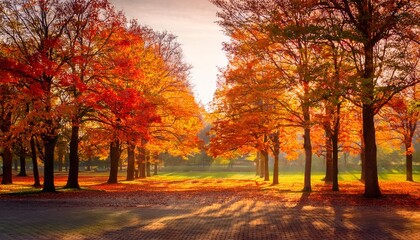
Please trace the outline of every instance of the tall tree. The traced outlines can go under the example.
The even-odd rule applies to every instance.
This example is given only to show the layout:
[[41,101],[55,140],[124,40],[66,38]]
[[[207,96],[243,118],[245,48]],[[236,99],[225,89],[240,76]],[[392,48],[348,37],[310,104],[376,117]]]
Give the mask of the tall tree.
[[380,116],[388,127],[385,131],[393,133],[392,137],[388,134],[387,140],[393,140],[388,138],[399,139],[398,144],[402,144],[405,148],[406,166],[406,181],[413,181],[413,169],[412,165],[414,148],[413,147],[413,139],[416,132],[419,118],[419,110],[414,107],[414,104],[419,100],[418,85],[405,90],[399,94],[395,95],[381,111]]
[[67,85],[66,89],[71,100],[68,104],[71,109],[71,131],[69,160],[70,164],[68,180],[65,188],[79,188],[78,178],[79,160],[79,131],[82,123],[91,116],[94,109],[89,105],[89,101],[84,101],[84,95],[97,90],[91,87],[100,82],[104,83],[104,78],[109,77],[111,64],[107,63],[107,67],[104,66],[104,58],[114,51],[119,52],[114,44],[120,44],[118,33],[123,29],[124,17],[115,11],[108,0],[74,0],[63,3],[67,12],[71,12],[73,17],[64,30],[64,36],[68,45],[68,50],[71,57],[66,62],[69,67],[70,77],[62,81],[67,81]]
[[357,100],[357,104],[362,108],[363,122],[363,137],[365,153],[365,188],[364,197],[380,197],[381,193],[378,182],[377,167],[377,152],[374,117],[382,107],[392,96],[408,86],[413,85],[419,79],[410,79],[408,73],[414,67],[404,59],[409,57],[410,53],[407,46],[413,44],[418,45],[418,37],[413,29],[418,26],[419,8],[417,1],[387,0],[380,0],[376,1],[368,0],[357,1],[349,0],[320,1],[325,6],[335,10],[335,15],[346,22],[347,41],[355,44],[351,46],[354,57],[354,63],[357,69],[358,76],[353,83],[352,94]]
[[42,113],[37,116],[39,120],[39,126],[43,129],[41,133],[41,137],[44,147],[44,184],[43,191],[50,192],[55,192],[54,177],[54,150],[58,135],[59,125],[61,112],[57,94],[60,92],[56,89],[60,86],[60,75],[65,74],[63,70],[63,66],[67,57],[61,38],[63,34],[65,26],[69,23],[71,16],[68,12],[63,11],[61,1],[57,0],[47,1],[36,1],[18,0],[16,1],[6,0],[1,2],[0,11],[0,15],[2,23],[0,27],[0,33],[2,40],[8,43],[18,50],[11,58],[2,60],[8,63],[1,65],[8,71],[13,73],[25,80],[36,102],[34,110]]
[[314,2],[294,0],[286,1],[260,1],[217,0],[213,1],[221,10],[217,15],[222,19],[219,23],[230,37],[235,38],[239,35],[239,41],[244,42],[242,49],[251,52],[261,61],[273,66],[276,76],[275,81],[277,88],[282,87],[288,96],[277,100],[277,105],[289,112],[289,115],[294,116],[290,124],[299,124],[303,130],[305,157],[305,168],[304,191],[311,191],[311,173],[312,157],[311,128],[314,124],[311,120],[311,108],[314,102],[313,89],[319,75],[319,65],[316,59],[318,55],[316,45],[317,34],[313,16]]

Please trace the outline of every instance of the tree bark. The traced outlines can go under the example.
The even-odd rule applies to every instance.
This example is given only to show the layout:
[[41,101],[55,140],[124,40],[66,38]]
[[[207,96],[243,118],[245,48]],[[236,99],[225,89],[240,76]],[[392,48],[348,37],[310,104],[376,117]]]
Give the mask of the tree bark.
[[[363,124],[363,136],[365,145],[365,189],[364,196],[369,198],[380,197],[381,193],[378,182],[377,161],[377,151],[374,120],[375,108],[373,105],[375,91],[374,82],[374,45],[370,43],[365,43],[364,49],[365,65],[362,88],[363,108],[362,112]],[[364,27],[369,27],[370,25]]]
[[310,111],[309,104],[307,103],[303,103],[302,110],[304,118],[305,123],[304,128],[304,142],[305,160],[305,164],[304,183],[304,187],[303,191],[306,192],[310,192],[311,190],[311,175],[312,155],[311,136],[310,115]]
[[[333,163],[332,140],[332,135],[330,126],[330,122],[328,119],[328,124],[329,125],[324,126],[325,135],[325,145],[326,151],[325,155],[326,165],[326,171],[324,181],[326,183],[332,183],[333,179]],[[326,124],[327,124],[327,123],[323,123]]]
[[3,157],[2,155],[3,161],[3,169],[2,184],[12,184],[12,159],[13,157],[11,149],[7,146],[6,145],[3,149]]
[[338,178],[338,129],[335,129],[333,134],[332,135],[332,148],[333,146],[332,152],[333,156],[332,157],[332,171],[333,169],[332,178],[332,191],[339,191]]
[[77,121],[73,121],[73,126],[72,126],[70,143],[69,164],[70,164],[69,169],[68,180],[66,185],[65,188],[71,188],[80,189],[79,182],[78,184],[79,168],[79,158],[78,154],[79,138],[79,125]]
[[20,171],[18,175],[17,176],[27,177],[25,176],[27,176],[26,169],[26,157],[22,155],[20,156],[19,157],[20,167]]
[[149,160],[150,159],[147,159],[146,166],[146,175],[147,177],[151,177],[151,164]]
[[274,157],[274,161],[273,178],[273,185],[275,185],[279,184],[279,179],[278,181],[279,173],[279,156],[280,148],[279,137],[278,133],[275,133],[273,138],[274,146],[273,153]]
[[[10,147],[6,144],[3,148],[3,157],[2,155],[3,161],[3,169],[2,184],[12,184],[12,167],[13,155]],[[3,116],[2,123],[0,126],[3,133],[9,133],[12,122],[12,116],[11,112],[5,114],[5,116]]]
[[139,174],[139,178],[143,179],[146,178],[146,169],[145,167],[146,155],[145,151],[144,146],[139,146],[141,147],[138,147],[139,152],[138,167]]
[[32,136],[30,141],[31,151],[31,155],[33,167],[34,185],[32,186],[36,187],[40,187],[41,186],[40,182],[38,166],[36,150],[35,142],[35,138],[36,137]]
[[155,161],[154,166],[154,175],[158,175],[158,163],[159,162]]
[[[49,135],[43,136],[44,150],[44,183],[42,191],[45,192],[55,192],[54,175],[54,153],[55,147],[57,140],[57,136],[54,135],[56,134],[49,133],[52,135]],[[52,125],[48,124],[46,124],[50,126]]]
[[361,176],[360,181],[364,183],[365,181],[365,164],[366,160],[365,151],[365,145],[363,135],[363,131],[361,131],[361,147],[360,152],[361,168]]
[[135,160],[135,145],[131,143],[128,143],[127,153],[128,157],[127,162],[127,181],[131,181],[134,180],[134,176]]
[[262,151],[263,158],[264,164],[264,181],[270,181],[269,174],[269,159],[268,152],[264,150],[265,151]]
[[412,166],[413,156],[411,152],[409,152],[409,150],[411,146],[411,141],[408,145],[406,142],[405,146],[406,152],[406,181],[413,181],[413,177],[412,174],[413,170]]
[[374,108],[370,105],[363,105],[363,132],[365,147],[365,189],[364,196],[370,198],[375,198],[381,196],[381,192],[379,186],[378,180],[377,161],[377,152],[375,132],[374,117]]
[[110,147],[110,174],[107,183],[111,184],[114,183],[118,183],[118,172],[120,153],[120,144],[119,139],[115,139],[111,142]]

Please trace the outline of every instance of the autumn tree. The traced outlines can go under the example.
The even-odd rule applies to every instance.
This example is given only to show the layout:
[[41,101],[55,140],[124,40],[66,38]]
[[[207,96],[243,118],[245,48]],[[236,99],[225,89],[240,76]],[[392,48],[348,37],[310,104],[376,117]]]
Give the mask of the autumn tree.
[[[2,180],[1,184],[12,184],[12,151],[11,142],[10,129],[12,125],[12,117],[13,107],[11,97],[14,93],[13,88],[12,90],[10,83],[14,80],[7,76],[7,73],[0,71],[0,76],[2,80],[0,83],[0,133],[1,144],[0,145],[3,151],[2,151],[1,155],[3,162],[2,176]],[[7,82],[6,79],[10,79]]]
[[379,197],[381,194],[378,182],[375,128],[374,117],[386,102],[395,94],[418,81],[418,79],[412,79],[408,73],[413,69],[414,65],[406,60],[410,58],[409,46],[413,44],[418,46],[418,37],[414,28],[418,26],[419,6],[416,1],[402,1],[398,0],[386,1],[377,1],[365,0],[361,1],[339,0],[321,1],[321,6],[334,10],[335,16],[344,20],[346,35],[343,39],[353,44],[347,47],[353,52],[354,61],[358,74],[351,85],[353,101],[362,108],[363,122],[363,137],[366,161],[365,162],[365,189],[364,196],[369,197]]
[[63,43],[61,40],[65,27],[71,19],[71,15],[62,8],[61,1],[33,1],[20,0],[16,1],[2,1],[0,11],[2,24],[0,28],[0,33],[4,42],[6,42],[15,48],[18,51],[8,59],[2,59],[7,62],[1,65],[8,71],[23,79],[33,95],[35,104],[34,110],[39,112],[38,119],[38,127],[42,128],[41,137],[43,142],[45,154],[44,165],[44,186],[43,191],[50,192],[55,191],[54,180],[54,150],[58,134],[60,118],[60,102],[58,96],[61,76],[65,73],[63,68],[67,55],[63,47]]
[[[384,130],[388,132],[386,139],[387,141],[391,141],[396,138],[398,144],[402,144],[405,150],[406,164],[406,181],[413,181],[412,170],[413,172],[412,163],[413,159],[412,155],[414,151],[413,144],[413,139],[417,129],[417,124],[419,117],[419,111],[414,106],[415,102],[418,101],[418,89],[416,85],[415,87],[411,87],[394,96],[381,111],[379,115],[387,126]],[[393,133],[392,136],[389,132]]]
[[157,114],[160,116],[161,122],[152,124],[149,129],[151,138],[138,140],[139,158],[138,162],[139,166],[140,176],[145,177],[147,171],[150,171],[150,162],[147,161],[149,154],[157,151],[171,153],[169,154],[184,156],[198,151],[198,139],[197,135],[201,129],[202,125],[201,116],[201,110],[195,101],[189,81],[189,73],[191,66],[185,62],[181,46],[178,42],[175,35],[165,32],[156,32],[149,28],[138,25],[136,22],[132,22],[130,33],[141,38],[144,42],[143,45],[139,45],[135,50],[136,58],[140,60],[135,64],[141,70],[143,77],[141,82],[138,82],[132,86],[144,94],[149,101],[156,107]]
[[311,183],[310,179],[312,159],[311,130],[313,123],[311,119],[311,109],[315,101],[313,91],[320,75],[320,67],[317,59],[319,54],[316,41],[314,41],[318,38],[314,21],[314,2],[300,1],[233,1],[213,1],[221,10],[217,15],[222,19],[219,23],[230,37],[234,37],[239,32],[246,32],[248,37],[242,41],[250,43],[250,51],[263,62],[268,62],[275,67],[277,88],[281,87],[289,95],[277,100],[277,105],[288,112],[293,118],[289,121],[294,125],[298,124],[303,128],[303,133],[305,156],[305,170],[304,191],[311,191]]
[[67,84],[64,86],[69,99],[68,105],[70,113],[69,120],[71,124],[70,150],[69,159],[70,164],[68,180],[66,186],[68,188],[79,188],[78,180],[79,158],[79,131],[82,123],[93,119],[91,118],[95,109],[89,104],[91,101],[85,99],[91,96],[91,92],[96,93],[95,85],[100,83],[103,84],[111,84],[108,79],[114,74],[114,69],[110,68],[116,64],[111,64],[104,59],[110,58],[110,53],[118,51],[118,44],[122,44],[117,33],[123,31],[122,25],[125,21],[124,17],[115,11],[109,1],[105,0],[78,0],[76,1],[68,1],[63,3],[65,10],[72,13],[72,19],[64,29],[64,38],[68,46],[69,57],[66,62],[69,69],[69,78],[61,80]]

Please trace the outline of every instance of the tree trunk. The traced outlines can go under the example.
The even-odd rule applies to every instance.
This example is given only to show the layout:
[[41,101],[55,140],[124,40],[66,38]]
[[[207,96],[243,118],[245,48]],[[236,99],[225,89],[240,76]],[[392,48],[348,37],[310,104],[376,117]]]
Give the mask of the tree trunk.
[[146,171],[145,167],[146,155],[145,151],[144,146],[140,146],[139,148],[138,146],[139,151],[138,168],[139,174],[139,178],[146,178]]
[[77,121],[73,121],[72,132],[71,130],[70,148],[69,159],[70,165],[69,169],[68,180],[66,185],[65,188],[71,188],[80,189],[79,182],[78,184],[79,168],[79,158],[78,154],[79,138],[79,126]]
[[146,175],[147,177],[151,177],[151,165],[150,161],[151,157],[150,155],[150,151],[147,151],[146,154]]
[[26,169],[26,157],[24,156],[19,156],[20,167],[20,171],[18,175],[16,176],[20,176],[25,177],[27,176]]
[[265,165],[264,167],[265,162],[264,157],[262,153],[262,151],[260,151],[260,159],[259,157],[260,161],[260,178],[264,178],[265,174]]
[[412,174],[413,170],[412,166],[413,156],[412,154],[409,150],[411,146],[411,141],[409,144],[405,144],[406,156],[406,181],[413,181],[413,177]]
[[[375,109],[373,102],[375,93],[374,76],[375,72],[374,67],[374,44],[367,42],[364,47],[365,66],[362,87],[362,94],[363,102],[362,107],[363,131],[363,135],[365,151],[365,189],[364,196],[371,198],[381,196],[378,180],[377,161],[377,151],[374,118]],[[369,25],[363,27],[369,27]]]
[[361,147],[360,151],[361,169],[361,176],[360,181],[364,183],[365,181],[365,164],[366,160],[365,151],[365,146],[363,134],[363,131],[361,131]]
[[332,177],[332,191],[339,191],[338,180],[338,131],[337,127],[334,131],[334,132],[332,135],[332,152],[333,156],[332,157],[332,161],[333,169],[332,167],[333,172]]
[[61,150],[59,150],[57,154],[58,154],[58,171],[61,172],[62,172],[63,168],[64,158],[65,152],[62,148]]
[[261,175],[260,172],[261,171],[260,166],[260,153],[258,150],[257,155],[255,160],[256,166],[255,164],[256,168],[256,176],[260,176]]
[[6,145],[3,149],[3,157],[2,155],[3,161],[3,169],[2,184],[12,184],[12,161],[13,157],[11,149],[7,146]]
[[374,117],[374,111],[373,106],[369,105],[363,105],[363,132],[365,147],[365,189],[364,196],[369,198],[380,197],[381,193],[379,186],[378,180],[377,163],[377,152],[375,132]]
[[339,191],[338,180],[338,150],[339,152],[338,145],[339,138],[340,124],[340,113],[341,105],[340,103],[336,105],[336,117],[334,122],[334,126],[331,137],[332,143],[332,160],[333,166],[332,171],[333,169],[332,180],[333,185],[332,187],[332,191]]
[[35,140],[34,136],[32,136],[30,141],[31,149],[31,155],[33,167],[34,183],[33,187],[39,187],[41,186],[40,182],[38,166],[37,157],[36,151]]
[[127,154],[128,155],[127,160],[127,181],[131,181],[134,180],[134,176],[135,160],[135,145],[131,143],[128,143]]
[[109,178],[107,182],[108,183],[112,184],[113,183],[118,183],[118,172],[120,153],[120,144],[119,139],[115,139],[111,142],[110,147],[110,173]]
[[149,159],[146,163],[146,175],[147,177],[151,177],[151,162],[150,164]]
[[156,160],[154,163],[154,175],[158,175],[158,163]]
[[268,152],[264,150],[265,151],[262,151],[263,158],[264,164],[264,181],[270,181],[269,174],[269,159]]
[[18,161],[15,157],[13,160],[13,170],[17,172],[18,170]]
[[273,185],[275,185],[279,184],[279,179],[278,181],[279,173],[279,153],[280,149],[279,136],[277,132],[274,136],[273,143],[274,141],[274,147],[273,151],[274,159],[273,179]]
[[[3,157],[2,155],[3,161],[3,169],[2,184],[12,184],[12,165],[13,157],[12,152],[10,147],[6,144],[3,148]],[[5,115],[2,120],[0,127],[2,132],[5,133],[9,133],[12,122],[12,117],[11,112]]]
[[305,164],[304,183],[304,187],[303,191],[306,192],[310,192],[311,190],[311,174],[312,154],[312,149],[310,135],[310,128],[305,128],[304,131],[304,140],[305,160]]
[[[326,156],[325,154],[326,166],[326,174],[324,180],[325,183],[332,183],[333,179],[333,163],[332,140],[332,135],[331,131],[330,126],[324,126],[325,135]],[[330,123],[329,119],[328,121],[328,125]]]
[[[43,192],[55,192],[54,177],[54,153],[55,147],[57,140],[57,136],[53,135],[55,134],[49,133],[52,135],[43,136],[44,150],[44,179]],[[51,123],[46,125],[51,126]]]
[[[310,115],[310,111],[309,104],[305,102],[302,105],[302,110],[304,121],[304,142],[305,160],[304,181],[304,186],[303,191],[306,192],[310,192],[311,190],[311,174],[312,156],[311,135]],[[305,93],[307,90],[308,92],[306,84],[305,86]]]

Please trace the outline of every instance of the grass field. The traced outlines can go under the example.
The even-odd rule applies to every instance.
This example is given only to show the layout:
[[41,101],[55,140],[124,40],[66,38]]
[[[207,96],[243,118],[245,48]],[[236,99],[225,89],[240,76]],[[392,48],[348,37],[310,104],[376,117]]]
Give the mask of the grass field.
[[[272,174],[269,181],[265,181],[251,172],[163,172],[158,175],[143,179],[137,179],[134,181],[125,181],[125,172],[119,171],[119,177],[120,184],[116,185],[105,184],[108,178],[108,172],[81,172],[79,178],[80,186],[86,190],[117,191],[135,191],[139,190],[156,191],[205,191],[211,189],[223,189],[227,190],[236,188],[246,190],[246,186],[257,186],[258,191],[279,193],[280,192],[300,192],[303,188],[303,173],[293,172],[279,172],[279,184],[274,186],[271,184],[272,178]],[[405,173],[379,173],[379,180],[381,189],[384,194],[409,194],[415,197],[420,197],[420,174],[416,172],[414,175],[414,182],[409,182],[405,181]],[[343,172],[339,174],[339,180],[340,192],[344,194],[362,194],[364,189],[363,183],[359,181],[360,174],[357,172]],[[31,175],[27,177],[13,177],[14,184],[10,185],[0,185],[0,195],[27,192],[35,192],[40,190],[32,187],[33,180]],[[331,186],[323,182],[324,173],[318,172],[313,172],[311,180],[313,191],[322,193],[326,192],[330,192]],[[55,174],[55,183],[58,190],[63,191],[67,180],[67,173],[64,172]]]
[[[256,176],[253,172],[210,172],[190,171],[192,172],[167,172],[159,173],[159,176],[170,178],[187,179],[191,179],[196,178],[201,179],[205,178],[212,179],[218,178],[241,179],[246,179],[259,180],[260,178]],[[280,183],[303,182],[304,178],[303,173],[297,172],[279,172],[279,179]],[[380,181],[405,181],[406,177],[405,173],[395,172],[379,172],[378,177]],[[360,173],[356,171],[348,171],[339,173],[339,181],[359,181],[360,177]],[[313,172],[312,174],[311,181],[314,183],[323,182],[322,180],[326,173],[318,172]],[[416,172],[413,174],[414,182],[420,182],[420,173]],[[272,181],[272,172],[270,177]]]

